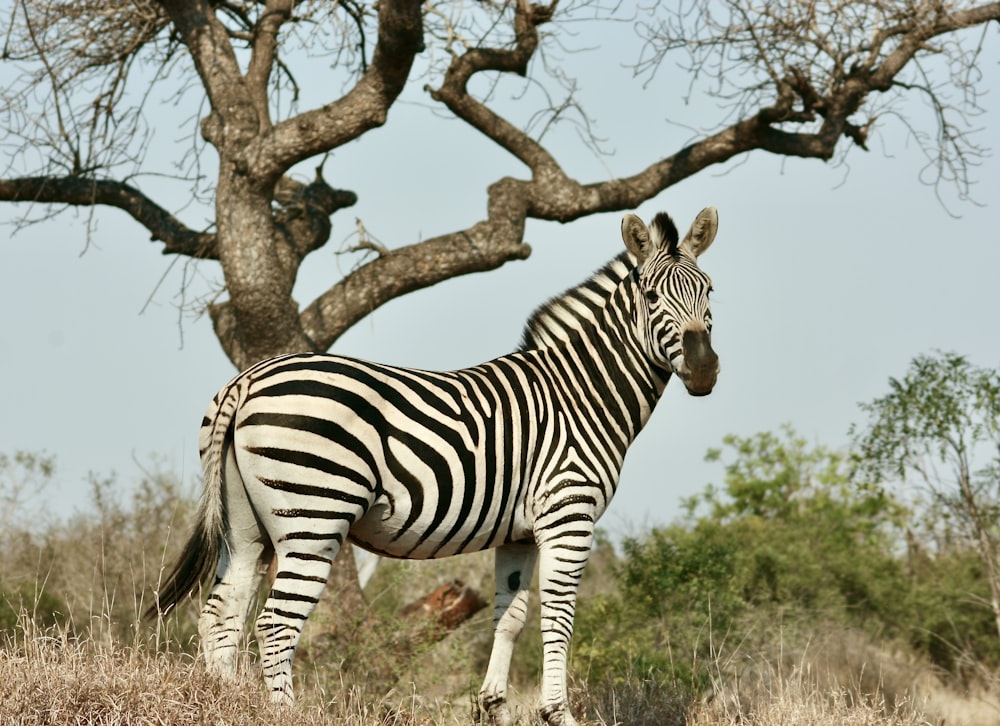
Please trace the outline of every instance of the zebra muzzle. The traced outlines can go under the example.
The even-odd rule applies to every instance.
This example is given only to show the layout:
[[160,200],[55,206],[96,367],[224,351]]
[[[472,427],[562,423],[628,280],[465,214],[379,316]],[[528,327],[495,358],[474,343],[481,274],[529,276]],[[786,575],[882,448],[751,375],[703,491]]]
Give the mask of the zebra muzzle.
[[707,330],[686,330],[682,337],[682,344],[683,362],[677,372],[690,394],[696,396],[702,396],[711,393],[716,382],[719,370],[719,360],[711,345],[710,335]]

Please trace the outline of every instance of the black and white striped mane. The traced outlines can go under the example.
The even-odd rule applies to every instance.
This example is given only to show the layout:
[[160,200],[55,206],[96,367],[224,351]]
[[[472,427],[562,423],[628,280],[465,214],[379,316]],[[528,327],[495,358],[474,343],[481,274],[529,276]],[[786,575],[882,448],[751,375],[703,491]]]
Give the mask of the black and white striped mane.
[[659,240],[654,241],[654,247],[660,247],[665,241],[667,254],[674,258],[679,254],[679,244],[680,240],[679,233],[674,222],[670,216],[664,212],[656,214],[650,225],[650,233],[655,236],[659,236]]
[[577,334],[584,324],[593,321],[619,283],[631,273],[636,265],[636,259],[629,253],[624,251],[584,282],[552,298],[537,308],[529,318],[523,332],[519,350],[523,351],[548,347],[570,339]]
[[[633,272],[637,264],[636,258],[627,251],[623,251],[584,282],[552,298],[537,308],[527,321],[518,351],[523,351],[548,347],[570,339],[578,333],[584,325],[595,320],[620,282]],[[654,247],[661,247],[665,242],[668,255],[674,256],[678,254],[679,234],[675,224],[668,214],[661,212],[654,217],[650,226],[650,234],[658,238],[654,243]]]

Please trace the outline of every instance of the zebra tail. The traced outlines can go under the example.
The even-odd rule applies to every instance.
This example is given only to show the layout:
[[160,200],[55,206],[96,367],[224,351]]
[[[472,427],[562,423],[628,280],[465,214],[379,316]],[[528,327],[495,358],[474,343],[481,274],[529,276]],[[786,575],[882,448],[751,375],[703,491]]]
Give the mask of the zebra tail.
[[169,613],[176,605],[193,593],[204,583],[215,568],[218,562],[221,537],[207,530],[204,521],[199,521],[193,533],[185,545],[180,559],[166,580],[154,594],[155,603],[146,610],[143,617],[150,619]]
[[166,614],[184,599],[195,592],[211,575],[217,566],[225,528],[222,470],[227,449],[231,443],[231,424],[234,413],[240,402],[240,388],[236,379],[219,392],[206,413],[200,432],[200,445],[204,484],[194,530],[184,547],[180,558],[170,574],[154,594],[155,602],[145,613],[144,617],[151,618]]

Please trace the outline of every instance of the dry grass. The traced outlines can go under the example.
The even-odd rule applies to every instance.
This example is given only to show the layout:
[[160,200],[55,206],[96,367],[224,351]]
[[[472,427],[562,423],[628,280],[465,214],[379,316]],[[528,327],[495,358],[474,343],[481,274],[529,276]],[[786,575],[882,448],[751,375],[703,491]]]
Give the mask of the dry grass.
[[722,697],[692,710],[685,726],[830,726],[932,726],[932,722],[903,704],[890,707],[880,701],[873,702],[855,700],[848,691],[822,692],[801,681],[779,682],[777,689],[766,698],[759,699],[749,706],[736,699]]
[[309,726],[336,724],[344,726],[425,726],[435,722],[428,716],[415,713],[423,708],[416,697],[394,697],[393,693],[374,703],[349,686],[334,694],[314,692],[292,709],[269,704],[260,687],[259,674],[246,673],[231,683],[209,675],[188,655],[172,652],[156,652],[142,645],[109,648],[93,641],[73,639],[66,631],[33,632],[28,624],[24,636],[0,649],[0,725],[83,724],[98,726],[169,724],[176,726],[214,724]]
[[[890,706],[877,694],[870,698],[860,698],[850,689],[820,689],[814,679],[800,672],[788,678],[775,677],[766,689],[757,689],[751,698],[735,682],[718,684],[714,692],[698,698],[682,690],[670,691],[658,688],[648,681],[631,677],[614,688],[577,691],[580,710],[586,712],[593,723],[608,726],[922,726],[959,723],[951,720],[933,720],[904,701]],[[986,720],[973,722],[982,726],[996,721]]]
[[973,688],[958,690],[942,681],[935,670],[906,651],[873,642],[868,636],[856,630],[831,628],[812,638],[805,647],[784,650],[779,642],[774,652],[752,655],[738,649],[729,657],[715,662],[717,676],[706,701],[691,711],[687,726],[714,724],[870,724],[874,726],[915,726],[919,725],[984,726],[1000,723],[1000,690],[990,676]]
[[[0,723],[4,726],[44,724],[90,724],[101,726],[160,724],[185,725],[221,724],[303,726],[451,726],[473,722],[472,700],[467,690],[449,700],[393,691],[381,696],[343,681],[332,685],[305,678],[302,701],[291,710],[268,704],[261,687],[259,674],[252,667],[231,683],[207,675],[188,653],[138,640],[130,645],[111,645],[91,639],[73,638],[68,628],[38,630],[25,615],[19,635],[0,648]],[[579,682],[573,690],[574,710],[593,726],[706,726],[713,725],[806,726],[936,726],[941,723],[979,725],[1000,722],[1000,713],[988,698],[962,697],[928,680],[922,681],[926,693],[890,703],[878,692],[861,698],[857,687],[833,685],[829,670],[821,674],[804,655],[797,666],[789,667],[787,662],[754,663],[752,686],[748,678],[720,680],[709,696],[666,690],[640,678],[630,678],[614,687],[592,689]],[[524,694],[515,706],[521,726],[537,725],[531,694]],[[440,668],[440,663],[431,658],[427,670]]]
[[[351,630],[342,640],[324,619],[323,608],[309,621],[294,671],[301,702],[291,711],[268,704],[249,645],[246,672],[234,683],[208,676],[194,658],[196,606],[184,607],[152,629],[136,621],[167,562],[173,562],[180,539],[169,531],[188,531],[177,519],[190,508],[178,505],[181,484],[154,471],[132,500],[117,495],[110,483],[94,483],[98,517],[83,517],[67,526],[0,530],[6,614],[22,611],[19,626],[11,629],[9,616],[0,635],[0,726],[82,724],[108,725],[191,724],[386,726],[450,726],[473,723],[475,697],[490,648],[491,607],[442,641],[401,659],[390,616],[404,604],[457,575],[488,597],[493,588],[490,552],[434,562],[386,564],[366,590],[372,613],[364,615],[372,633]],[[981,726],[1000,723],[1000,690],[986,672],[974,692],[950,690],[927,666],[857,633],[839,631],[807,622],[807,635],[764,629],[756,642],[722,647],[711,667],[717,673],[712,694],[662,688],[657,682],[633,676],[612,684],[577,682],[570,693],[574,712],[592,726],[704,726],[708,724],[810,725],[867,724],[874,726]],[[537,676],[541,649],[536,606],[519,646],[512,679],[512,708],[521,726],[536,726]],[[584,599],[614,585],[612,550],[597,548],[580,593]]]
[[[248,652],[246,672],[235,682],[225,682],[207,675],[195,659],[189,637],[194,624],[181,617],[168,619],[152,630],[130,619],[139,608],[133,603],[116,603],[107,595],[93,599],[97,606],[56,626],[40,627],[28,612],[22,612],[19,627],[6,643],[0,643],[0,726],[83,724],[105,725],[190,724],[385,726],[452,726],[474,722],[474,697],[490,646],[490,613],[485,612],[399,669],[397,683],[381,683],[376,676],[395,655],[376,639],[369,645],[357,645],[351,668],[337,660],[336,648],[321,647],[321,636],[309,636],[294,670],[301,701],[291,710],[273,706],[264,697],[260,674]],[[981,726],[1000,723],[1000,698],[985,686],[975,693],[960,693],[946,687],[928,667],[857,632],[829,629],[798,650],[777,642],[773,651],[749,653],[748,643],[721,650],[712,666],[716,675],[711,693],[696,694],[683,688],[669,689],[634,675],[615,685],[575,682],[571,695],[574,713],[589,726],[706,726],[713,724],[780,726],[855,724],[870,726]],[[387,569],[371,591],[371,597],[403,600],[439,581],[440,572],[405,566],[397,573]],[[521,726],[537,726],[535,676],[515,673],[514,686],[531,689],[514,695],[511,706]],[[469,580],[484,588],[489,582],[489,563],[480,557],[461,560]],[[533,631],[525,633],[522,650],[540,649]]]
[[[26,584],[25,599],[9,605],[28,608],[9,642],[0,642],[0,726],[83,724],[105,725],[190,724],[385,726],[453,726],[474,721],[474,696],[485,668],[491,633],[489,607],[452,635],[401,664],[388,639],[373,637],[347,647],[328,636],[321,613],[310,620],[294,671],[301,702],[292,710],[272,706],[264,696],[259,672],[252,664],[237,682],[223,682],[206,674],[193,655],[194,608],[187,608],[151,629],[135,621],[163,563],[174,556],[158,547],[146,554],[138,543],[165,541],[161,530],[173,519],[168,505],[150,494],[151,505],[137,508],[136,524],[122,512],[108,508],[99,527],[61,530],[65,536],[37,535],[40,546],[18,548],[7,536],[5,576]],[[813,640],[800,652],[778,649],[748,657],[745,643],[712,665],[718,674],[712,698],[633,677],[612,686],[578,681],[571,694],[574,713],[592,726],[706,726],[712,724],[804,725],[867,724],[874,726],[978,726],[1000,723],[997,697],[987,689],[974,694],[950,691],[928,669],[855,634],[836,632]],[[390,613],[457,574],[486,595],[492,590],[492,565],[489,553],[434,563],[405,563],[385,567],[367,589],[374,611]],[[513,693],[512,708],[521,726],[536,726],[535,705],[540,646],[535,608],[521,642],[512,685],[528,690]],[[63,618],[46,629],[32,616],[46,590],[67,594]],[[378,680],[382,671],[399,675],[394,684]],[[106,531],[126,532],[128,536],[104,538]],[[163,486],[165,503],[172,499],[172,489]]]

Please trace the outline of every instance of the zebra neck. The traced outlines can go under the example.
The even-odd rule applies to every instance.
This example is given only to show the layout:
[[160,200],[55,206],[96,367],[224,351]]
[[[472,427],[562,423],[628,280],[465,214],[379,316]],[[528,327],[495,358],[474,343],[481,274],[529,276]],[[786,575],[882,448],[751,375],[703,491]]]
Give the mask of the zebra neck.
[[604,409],[622,426],[626,439],[626,446],[637,436],[648,420],[670,377],[670,372],[653,364],[644,351],[636,329],[636,319],[632,298],[633,292],[627,288],[635,283],[627,278],[610,297],[602,312],[591,323],[581,326],[579,334],[568,341],[566,348],[576,363],[572,368],[580,390],[587,392],[587,400],[596,409]]

